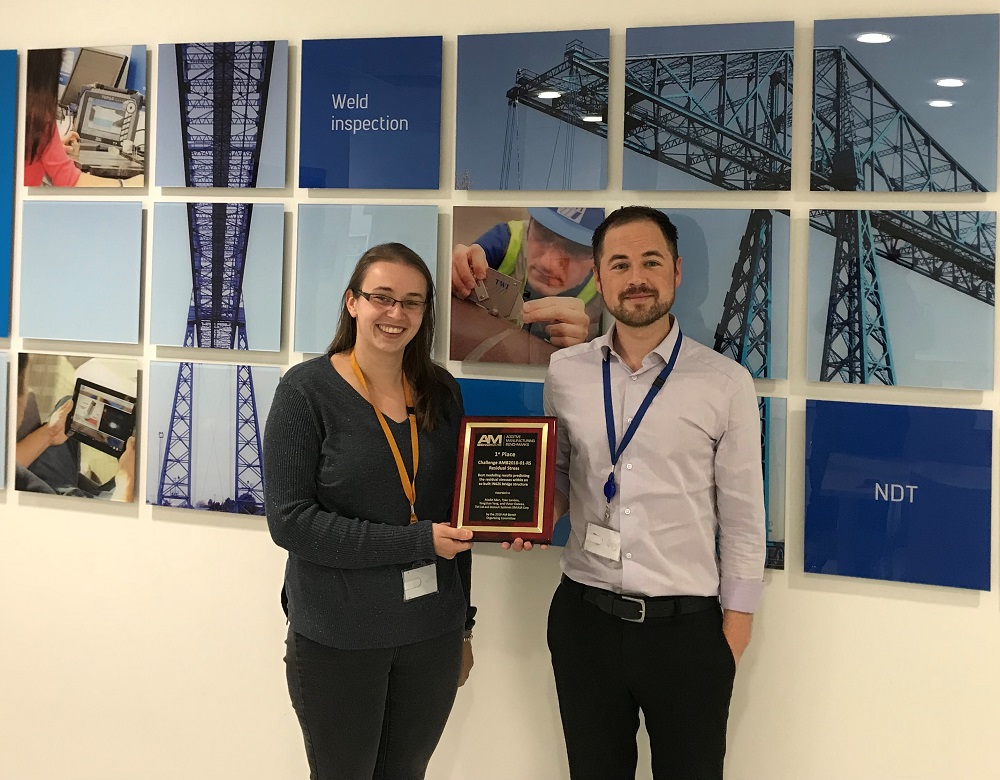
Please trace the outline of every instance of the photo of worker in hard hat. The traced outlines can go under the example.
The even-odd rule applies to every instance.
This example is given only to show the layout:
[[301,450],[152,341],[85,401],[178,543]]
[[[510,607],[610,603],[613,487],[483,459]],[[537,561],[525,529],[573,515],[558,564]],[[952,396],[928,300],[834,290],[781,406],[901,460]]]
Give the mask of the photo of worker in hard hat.
[[603,219],[604,209],[578,207],[516,208],[455,207],[451,274],[452,292],[451,359],[464,361],[546,364],[553,350],[589,341],[599,333],[604,306],[593,279],[592,234]]

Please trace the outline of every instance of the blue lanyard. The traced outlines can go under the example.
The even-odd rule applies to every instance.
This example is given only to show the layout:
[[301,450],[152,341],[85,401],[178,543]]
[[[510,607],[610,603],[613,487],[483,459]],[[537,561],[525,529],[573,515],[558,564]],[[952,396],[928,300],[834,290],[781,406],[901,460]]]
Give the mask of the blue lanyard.
[[617,492],[614,476],[614,470],[621,455],[633,437],[646,411],[672,371],[677,359],[682,340],[678,325],[677,339],[667,363],[653,382],[644,399],[625,432],[620,445],[616,446],[614,412],[612,407],[610,369],[610,348],[602,361],[605,412],[607,432],[612,468],[607,481],[603,488],[608,504]]

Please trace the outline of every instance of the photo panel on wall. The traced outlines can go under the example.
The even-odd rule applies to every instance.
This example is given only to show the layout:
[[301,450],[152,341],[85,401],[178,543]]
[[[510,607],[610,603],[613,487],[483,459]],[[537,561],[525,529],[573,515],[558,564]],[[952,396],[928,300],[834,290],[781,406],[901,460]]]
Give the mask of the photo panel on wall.
[[996,14],[825,20],[814,24],[814,55],[811,190],[915,192],[991,192],[996,190],[1000,17]]
[[793,22],[752,23],[642,28],[626,30],[625,112],[623,188],[639,190],[789,190],[791,186],[792,130]]
[[149,341],[159,345],[225,349],[280,350],[284,228],[284,208],[281,204],[217,203],[158,203],[154,205],[152,298]]
[[345,293],[357,262],[366,251],[382,243],[399,242],[412,249],[428,266],[440,297],[447,299],[447,292],[437,284],[437,236],[438,214],[436,206],[354,205],[300,205],[298,213],[294,339],[295,352],[324,353],[333,338],[341,312]]
[[138,360],[116,359],[22,352],[18,356],[17,379],[17,414],[14,438],[15,488],[22,491],[125,502],[134,501],[137,445],[135,437],[139,429],[138,386]]
[[807,363],[807,378],[813,381],[986,390],[993,388],[994,351],[996,212],[936,211],[814,210],[810,212]]
[[756,378],[785,378],[787,374],[788,327],[789,219],[787,214],[767,209],[670,209],[664,211],[678,230],[678,252],[682,260],[682,285],[671,310],[685,335],[742,364]]
[[501,207],[455,206],[452,249],[450,358],[455,361],[533,365],[548,365],[549,356],[557,349],[591,340],[601,332],[604,304],[594,280],[591,241],[595,229],[604,219],[604,209],[589,207]]
[[141,45],[28,50],[27,59],[27,85],[25,99],[25,158],[23,162],[23,181],[25,186],[94,187],[144,186],[146,181],[147,137],[146,119],[147,89],[146,47]]
[[609,81],[609,29],[594,29],[512,34],[460,35],[458,39],[457,134],[455,188],[467,190],[601,190],[607,186],[608,85]]
[[286,134],[288,106],[288,40],[160,44],[158,58],[157,160],[155,182],[160,187],[278,188],[285,186]]
[[438,189],[440,178],[442,42],[439,36],[417,37],[304,40],[302,46],[299,164],[299,186],[306,188]]
[[20,336],[24,338],[136,344],[139,336],[139,322],[142,237],[142,203],[126,201],[62,201],[30,200],[23,204],[20,276]]
[[149,371],[149,435],[151,444],[146,462],[146,502],[151,505],[264,516],[264,488],[261,449],[265,425],[280,374],[278,367],[153,361]]

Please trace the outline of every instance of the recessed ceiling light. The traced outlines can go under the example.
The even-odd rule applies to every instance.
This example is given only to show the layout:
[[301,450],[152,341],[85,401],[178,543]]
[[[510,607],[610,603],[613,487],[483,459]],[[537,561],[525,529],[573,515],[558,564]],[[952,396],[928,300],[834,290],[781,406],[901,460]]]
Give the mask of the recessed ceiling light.
[[960,87],[964,86],[965,82],[963,79],[955,78],[941,78],[935,82],[938,87]]
[[888,34],[876,32],[871,32],[858,35],[856,39],[860,43],[879,44],[886,43],[891,41],[892,37]]
[[598,123],[603,121],[604,119],[602,115],[582,115],[582,121],[587,122]]
[[558,98],[562,96],[561,92],[552,90],[548,90],[537,93],[537,97],[541,99],[554,99]]
[[940,108],[952,107],[954,105],[953,101],[947,100],[929,100],[928,103],[931,107]]

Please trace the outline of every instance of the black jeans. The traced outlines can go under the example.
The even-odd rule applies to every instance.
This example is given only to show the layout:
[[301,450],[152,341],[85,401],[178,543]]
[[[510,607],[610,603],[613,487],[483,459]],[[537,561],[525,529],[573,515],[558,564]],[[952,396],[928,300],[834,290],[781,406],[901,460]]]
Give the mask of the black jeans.
[[561,584],[554,594],[548,618],[548,638],[572,780],[622,780],[635,777],[637,761],[636,737],[641,709],[651,745],[653,777],[657,780],[722,780],[728,714],[735,672],[734,658],[721,629],[721,609],[633,623],[605,613]]
[[302,728],[312,780],[420,780],[442,734],[456,695],[462,655],[462,630],[457,630],[430,640],[394,648],[365,650],[341,650],[317,643],[290,630],[286,642],[286,674],[292,703]]

